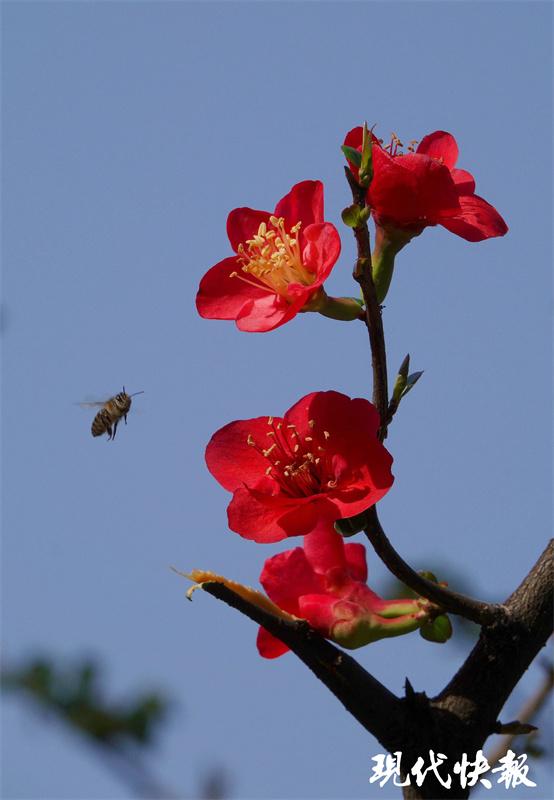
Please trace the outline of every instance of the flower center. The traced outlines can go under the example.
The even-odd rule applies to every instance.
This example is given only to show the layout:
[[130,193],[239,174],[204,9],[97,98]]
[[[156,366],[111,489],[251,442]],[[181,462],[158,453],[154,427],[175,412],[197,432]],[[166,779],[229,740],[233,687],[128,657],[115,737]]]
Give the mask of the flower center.
[[[304,267],[297,235],[302,223],[295,224],[288,234],[285,228],[284,219],[271,216],[268,225],[265,221],[261,223],[255,236],[238,247],[238,258],[242,272],[251,275],[264,285],[288,301],[288,286],[292,283],[299,283],[305,286],[311,285],[315,279],[315,275]],[[237,277],[258,287],[259,284],[234,271],[230,277]]]
[[[276,422],[269,416],[268,421],[269,429],[266,434],[268,440],[265,448],[249,433],[246,443],[254,448],[269,462],[265,474],[275,480],[279,485],[283,493],[293,497],[304,497],[323,492],[336,487],[337,482],[332,475],[330,457],[326,452],[326,448],[317,441],[326,441],[331,434],[324,430],[322,438],[318,435],[301,437],[298,433],[294,424],[284,425],[283,421]],[[309,420],[309,427],[313,430],[315,426],[315,420]]]

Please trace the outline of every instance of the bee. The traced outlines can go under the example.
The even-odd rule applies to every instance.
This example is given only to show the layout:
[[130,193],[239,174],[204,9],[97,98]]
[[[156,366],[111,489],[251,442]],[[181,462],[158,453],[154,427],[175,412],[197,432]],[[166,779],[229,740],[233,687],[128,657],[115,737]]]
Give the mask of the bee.
[[131,397],[145,392],[137,392],[130,395],[126,393],[124,386],[123,391],[103,402],[99,403],[87,403],[81,405],[92,406],[102,405],[102,409],[95,416],[91,426],[91,431],[93,438],[108,433],[108,440],[114,440],[118,425],[122,417],[127,425],[127,416],[130,410],[132,402]]

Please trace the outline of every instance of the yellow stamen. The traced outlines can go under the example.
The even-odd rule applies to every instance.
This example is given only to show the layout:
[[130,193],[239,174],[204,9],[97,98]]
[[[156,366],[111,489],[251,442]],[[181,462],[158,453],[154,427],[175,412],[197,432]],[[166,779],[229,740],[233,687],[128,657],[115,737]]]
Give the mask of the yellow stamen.
[[[297,234],[301,226],[301,221],[291,227],[290,232],[285,229],[285,220],[281,217],[271,216],[268,223],[262,222],[253,238],[238,246],[238,258],[243,272],[248,274],[289,301],[288,288],[291,283],[299,283],[307,287],[314,283],[315,275],[304,266]],[[246,282],[259,287],[259,284],[234,271],[230,277],[238,277]]]

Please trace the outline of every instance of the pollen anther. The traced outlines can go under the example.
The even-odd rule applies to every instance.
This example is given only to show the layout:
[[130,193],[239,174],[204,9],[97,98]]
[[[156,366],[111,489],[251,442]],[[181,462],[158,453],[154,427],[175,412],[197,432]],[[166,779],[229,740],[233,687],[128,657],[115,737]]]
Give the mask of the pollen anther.
[[260,223],[258,230],[250,240],[240,244],[237,250],[242,269],[277,294],[289,301],[288,288],[291,283],[299,283],[305,286],[309,286],[314,283],[315,275],[304,266],[297,234],[303,224],[298,222],[287,232],[284,218],[272,215],[267,222]]

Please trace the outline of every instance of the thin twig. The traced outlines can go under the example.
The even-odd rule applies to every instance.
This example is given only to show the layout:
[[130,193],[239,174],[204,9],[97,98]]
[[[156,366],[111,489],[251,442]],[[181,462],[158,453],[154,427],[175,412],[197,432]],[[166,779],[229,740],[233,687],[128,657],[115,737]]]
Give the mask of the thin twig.
[[[388,385],[386,352],[381,307],[378,302],[372,275],[372,262],[368,223],[364,222],[353,228],[357,246],[357,259],[353,273],[354,278],[360,286],[365,306],[365,319],[370,341],[372,360],[373,386],[372,400],[379,413],[381,422],[379,437],[381,441],[386,438],[388,421]],[[354,203],[361,209],[365,209],[365,190],[357,184],[349,168],[345,166],[345,172],[347,180],[351,189]]]
[[446,611],[459,615],[481,625],[489,625],[505,618],[507,613],[504,606],[496,604],[491,604],[476,600],[454,592],[426,579],[411,568],[396,551],[387,537],[380,523],[375,505],[366,512],[368,523],[365,529],[365,533],[377,554],[392,573],[402,582],[419,595],[428,599]]

